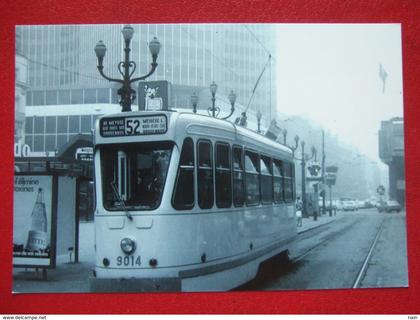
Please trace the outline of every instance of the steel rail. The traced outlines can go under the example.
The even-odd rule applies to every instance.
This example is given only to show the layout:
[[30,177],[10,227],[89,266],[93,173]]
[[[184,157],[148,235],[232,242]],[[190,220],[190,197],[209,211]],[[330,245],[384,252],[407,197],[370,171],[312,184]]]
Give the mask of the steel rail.
[[375,238],[366,257],[362,266],[358,274],[354,283],[353,284],[352,288],[358,288],[362,279],[367,271],[367,267],[372,255],[382,231],[384,222],[384,219],[382,219],[381,224],[379,228]]

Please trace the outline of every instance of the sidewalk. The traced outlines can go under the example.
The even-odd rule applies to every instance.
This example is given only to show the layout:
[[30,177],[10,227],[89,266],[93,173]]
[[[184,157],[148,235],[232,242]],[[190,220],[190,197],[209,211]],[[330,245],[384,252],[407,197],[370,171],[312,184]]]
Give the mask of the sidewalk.
[[[94,226],[93,222],[81,222],[79,225],[79,237],[80,241],[79,256],[79,263],[70,262],[70,257],[67,255],[57,257],[57,264],[55,269],[48,269],[46,281],[42,279],[42,272],[41,268],[37,273],[34,268],[23,269],[25,268],[13,268],[13,293],[20,293],[58,292],[89,292],[88,279],[91,275],[94,267]],[[312,217],[302,219],[302,227],[297,228],[299,234],[309,230],[332,222],[341,216],[339,212],[336,216],[329,217],[328,214],[319,217],[315,222]]]
[[314,220],[312,216],[307,218],[302,218],[302,226],[297,228],[298,233],[302,233],[311,229],[330,223],[334,221],[340,217],[340,212],[337,212],[337,214],[330,217],[328,212],[324,215],[320,216],[318,216],[316,221]]
[[[42,271],[40,268],[38,272],[32,268],[25,269],[23,268],[13,268],[13,293],[20,293],[55,292],[89,292],[88,278],[92,275],[92,270],[94,266],[95,257],[94,252],[94,226],[93,222],[81,222],[79,225],[79,263],[70,262],[70,255],[57,256],[56,269],[47,269],[47,280],[42,280]],[[72,261],[75,260],[73,255]]]

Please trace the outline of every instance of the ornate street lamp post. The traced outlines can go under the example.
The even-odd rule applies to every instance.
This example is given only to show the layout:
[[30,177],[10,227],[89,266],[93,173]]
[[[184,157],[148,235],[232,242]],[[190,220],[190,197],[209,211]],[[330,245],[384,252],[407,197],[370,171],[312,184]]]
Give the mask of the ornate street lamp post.
[[129,25],[125,25],[122,30],[125,43],[125,56],[124,61],[119,62],[118,66],[118,70],[122,77],[122,79],[114,79],[105,75],[103,71],[103,61],[107,48],[101,39],[95,47],[95,51],[98,61],[97,68],[102,77],[112,82],[116,82],[122,85],[117,93],[121,96],[120,103],[123,112],[131,111],[131,105],[136,97],[136,92],[131,87],[131,83],[146,79],[154,73],[158,65],[156,61],[161,45],[157,38],[155,36],[149,44],[149,49],[153,59],[149,73],[144,76],[136,78],[131,78],[136,69],[136,63],[130,60],[130,44],[135,30]]
[[[212,97],[212,106],[208,108],[208,114],[213,117],[218,117],[218,116],[220,112],[220,108],[215,106],[217,87],[218,89],[217,84],[213,81],[210,86],[210,90]],[[228,116],[219,118],[225,120],[232,116],[235,110],[235,107],[234,107],[236,99],[236,95],[231,89],[231,91],[228,97],[230,102],[231,106],[230,114]]]
[[283,137],[283,144],[288,147],[292,150],[292,154],[294,158],[294,156],[295,152],[298,147],[299,141],[299,136],[297,135],[294,137],[295,145],[293,146],[288,145],[287,142],[287,133],[288,133],[287,129],[283,129],[282,131]]

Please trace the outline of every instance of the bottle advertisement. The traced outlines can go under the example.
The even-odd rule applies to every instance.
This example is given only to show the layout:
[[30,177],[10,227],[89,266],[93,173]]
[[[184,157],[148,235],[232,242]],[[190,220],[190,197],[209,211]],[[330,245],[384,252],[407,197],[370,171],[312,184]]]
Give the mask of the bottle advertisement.
[[52,205],[52,176],[22,176],[14,176],[14,207],[13,242],[13,265],[50,266],[51,250],[51,223],[52,217],[51,213]]

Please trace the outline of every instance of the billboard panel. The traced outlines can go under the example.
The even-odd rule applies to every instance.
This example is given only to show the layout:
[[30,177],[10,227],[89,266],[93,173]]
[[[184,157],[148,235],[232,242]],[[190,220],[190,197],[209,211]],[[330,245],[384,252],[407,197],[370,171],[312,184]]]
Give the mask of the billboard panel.
[[51,266],[52,210],[53,176],[38,175],[23,175],[14,177],[14,209],[13,232],[13,266],[19,266],[23,265],[30,266]]

